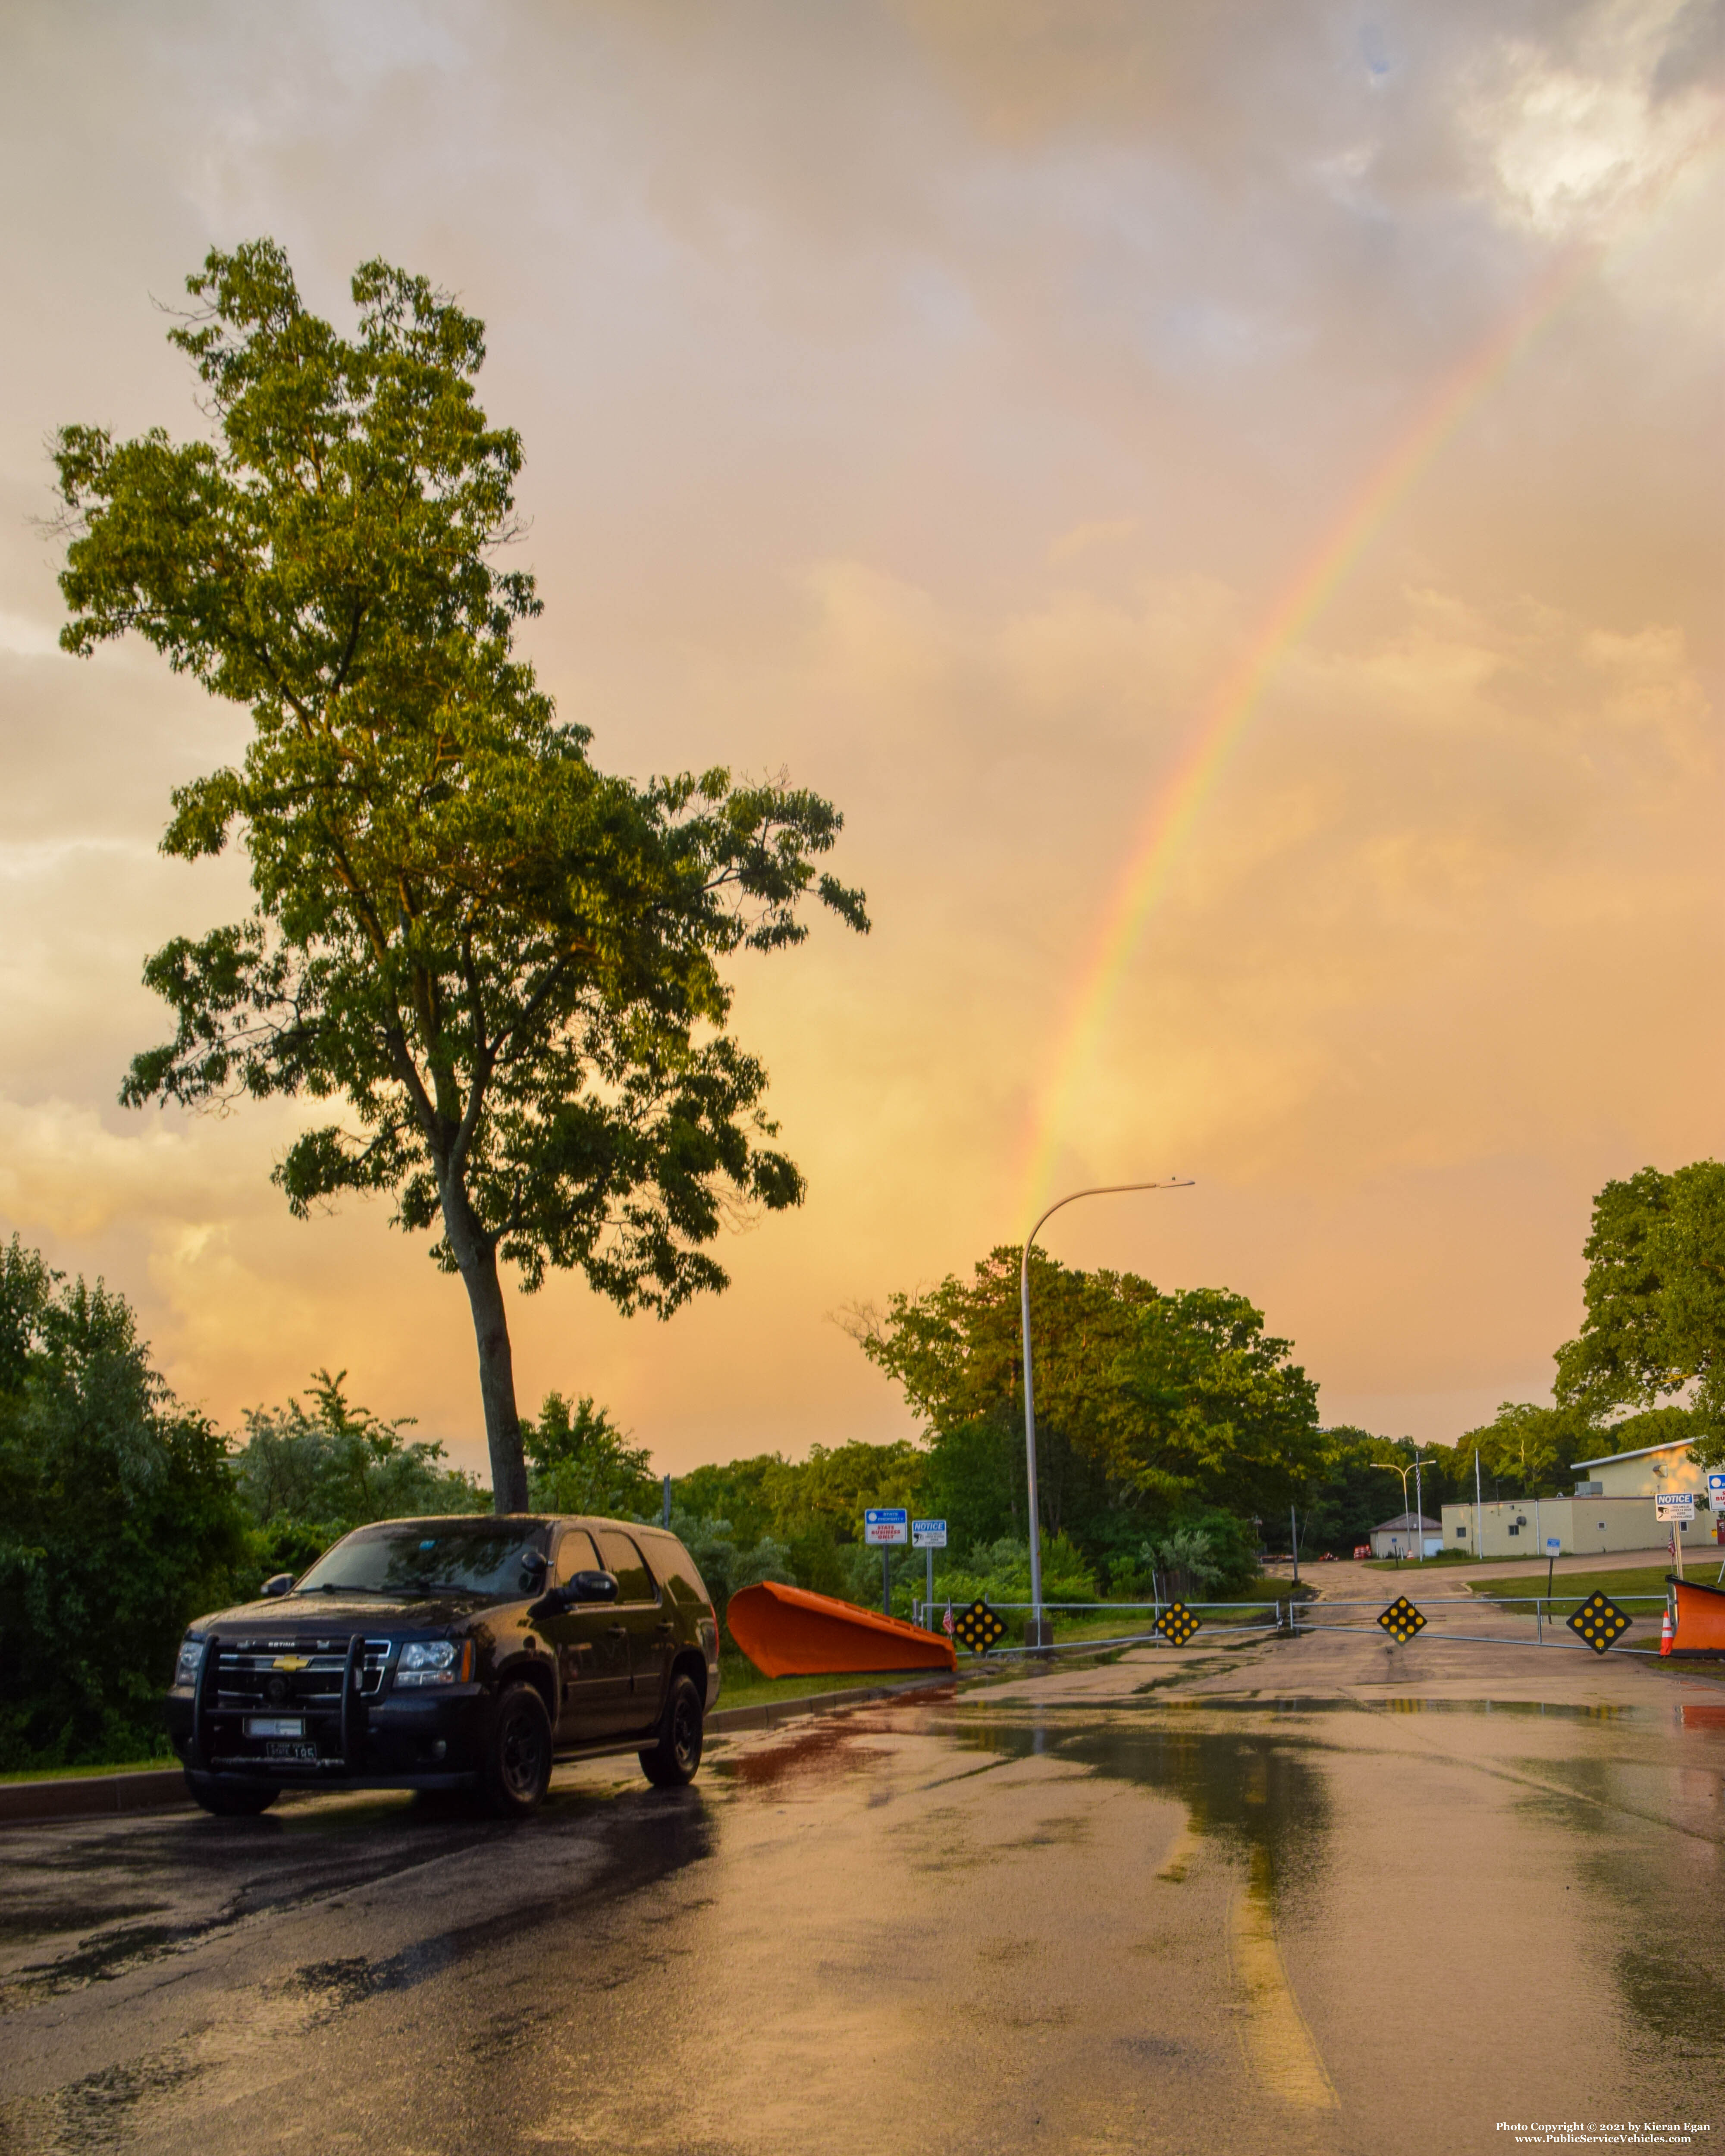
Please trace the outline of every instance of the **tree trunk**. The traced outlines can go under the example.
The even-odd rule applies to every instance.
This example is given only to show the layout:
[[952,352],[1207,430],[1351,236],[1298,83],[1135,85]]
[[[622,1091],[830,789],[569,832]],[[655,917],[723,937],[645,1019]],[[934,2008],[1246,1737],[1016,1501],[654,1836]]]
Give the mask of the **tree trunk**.
[[450,1245],[468,1291],[476,1337],[480,1378],[494,1493],[494,1509],[499,1515],[525,1512],[528,1505],[527,1484],[506,1315],[494,1250],[462,1190],[444,1188],[443,1214]]

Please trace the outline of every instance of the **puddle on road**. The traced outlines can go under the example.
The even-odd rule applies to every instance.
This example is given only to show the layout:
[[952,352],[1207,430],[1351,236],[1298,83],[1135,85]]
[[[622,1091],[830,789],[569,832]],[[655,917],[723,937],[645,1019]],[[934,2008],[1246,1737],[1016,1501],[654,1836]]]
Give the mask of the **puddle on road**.
[[[1264,1930],[1245,1939],[1268,1965],[1274,1928],[1289,1917],[1322,1921],[1327,1869],[1348,1859],[1337,1840],[1330,1777],[1345,1768],[1351,1748],[1297,1729],[1307,1718],[1408,1713],[1574,1727],[1577,1745],[1560,1758],[1493,1751],[1472,1763],[1445,1754],[1447,1763],[1530,1777],[1514,1810],[1558,1823],[1575,1850],[1574,1877],[1604,1920],[1599,1940],[1630,2049],[1667,2051],[1671,2061],[1717,2071],[1725,2021],[1725,1981],[1675,1916],[1715,1907],[1725,1871],[1719,1846],[1721,1776],[1712,1747],[1686,1756],[1679,1731],[1725,1729],[1725,1709],[1707,1704],[1597,1705],[1409,1697],[1358,1702],[1334,1698],[1171,1701],[1114,1711],[1112,1720],[1075,1728],[1062,1712],[1039,1706],[968,1717],[952,1733],[966,1748],[1015,1757],[1052,1756],[1180,1800],[1189,1825],[1163,1876],[1178,1881],[1196,1841],[1219,1842],[1245,1872],[1247,1915],[1261,1911]],[[1284,2077],[1314,2106],[1330,2102],[1290,2024],[1275,2039],[1291,2062]],[[1611,1727],[1653,1738],[1644,1759],[1589,1749],[1582,1732]]]

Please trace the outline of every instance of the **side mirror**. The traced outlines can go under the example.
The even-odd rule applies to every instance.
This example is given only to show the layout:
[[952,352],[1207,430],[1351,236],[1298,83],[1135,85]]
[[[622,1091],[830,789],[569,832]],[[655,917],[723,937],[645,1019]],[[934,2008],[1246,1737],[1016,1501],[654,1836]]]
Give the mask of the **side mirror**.
[[295,1584],[295,1574],[285,1572],[273,1576],[264,1582],[260,1591],[263,1597],[272,1598],[284,1596],[291,1592]]
[[588,1570],[575,1573],[566,1584],[549,1589],[529,1607],[528,1615],[536,1620],[566,1612],[570,1607],[582,1604],[614,1602],[618,1599],[619,1584],[614,1576],[604,1571]]

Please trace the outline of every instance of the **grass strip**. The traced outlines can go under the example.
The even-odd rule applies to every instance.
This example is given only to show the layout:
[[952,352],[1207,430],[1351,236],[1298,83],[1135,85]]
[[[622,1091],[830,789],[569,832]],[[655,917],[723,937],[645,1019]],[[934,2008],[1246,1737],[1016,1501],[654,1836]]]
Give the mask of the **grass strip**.
[[[1555,1614],[1565,1617],[1592,1593],[1602,1593],[1619,1602],[1625,1596],[1665,1595],[1669,1566],[1660,1565],[1558,1575],[1548,1595],[1546,1571],[1481,1580],[1471,1586],[1475,1597],[1495,1600],[1539,1599]],[[1691,1566],[1690,1577],[1710,1586],[1716,1582],[1718,1568]],[[1649,1613],[1645,1603],[1628,1613],[1638,1618]]]

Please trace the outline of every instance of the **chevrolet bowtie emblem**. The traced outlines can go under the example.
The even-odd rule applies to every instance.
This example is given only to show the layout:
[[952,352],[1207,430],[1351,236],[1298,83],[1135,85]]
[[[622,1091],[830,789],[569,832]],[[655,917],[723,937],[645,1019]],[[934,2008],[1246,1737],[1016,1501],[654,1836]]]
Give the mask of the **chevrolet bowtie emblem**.
[[276,1656],[272,1666],[277,1671],[298,1671],[309,1666],[309,1658],[299,1656],[287,1655]]

